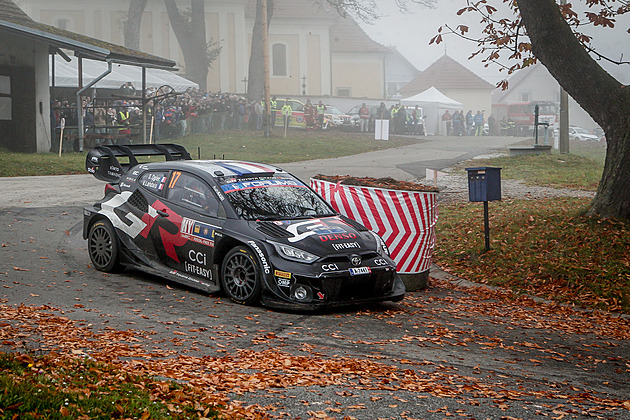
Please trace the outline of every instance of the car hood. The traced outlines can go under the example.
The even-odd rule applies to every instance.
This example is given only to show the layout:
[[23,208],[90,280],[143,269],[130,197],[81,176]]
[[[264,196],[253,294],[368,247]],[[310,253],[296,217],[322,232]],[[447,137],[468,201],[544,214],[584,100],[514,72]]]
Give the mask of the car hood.
[[292,246],[320,256],[335,254],[359,253],[377,249],[376,240],[368,230],[345,221],[339,216],[319,218],[275,221],[254,221],[252,227],[261,232],[271,241]]

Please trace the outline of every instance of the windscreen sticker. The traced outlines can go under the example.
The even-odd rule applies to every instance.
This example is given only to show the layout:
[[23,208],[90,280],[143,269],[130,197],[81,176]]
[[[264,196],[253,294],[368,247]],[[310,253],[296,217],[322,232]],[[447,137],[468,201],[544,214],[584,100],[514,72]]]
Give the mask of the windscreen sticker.
[[307,186],[295,180],[282,179],[274,179],[272,180],[267,180],[245,181],[227,184],[221,186],[222,190],[226,193],[251,189],[258,188],[281,187],[294,187],[307,188]]

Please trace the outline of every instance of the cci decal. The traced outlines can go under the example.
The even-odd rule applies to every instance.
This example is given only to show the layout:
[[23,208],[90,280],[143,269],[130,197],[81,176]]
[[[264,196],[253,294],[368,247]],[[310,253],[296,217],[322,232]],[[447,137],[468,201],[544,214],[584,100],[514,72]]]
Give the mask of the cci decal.
[[278,270],[275,270],[274,273],[275,276],[278,277],[286,279],[291,279],[292,274],[290,272],[286,272]]
[[180,229],[181,236],[194,242],[213,247],[214,245],[215,227],[204,223],[187,218],[182,218]]
[[388,263],[385,259],[381,258],[374,260],[374,264],[378,266],[384,266],[388,265]]
[[248,241],[248,243],[257,253],[261,261],[263,268],[265,274],[270,274],[270,267],[265,256],[263,252],[257,244],[253,241]]
[[339,269],[337,265],[333,263],[329,263],[331,264],[324,264],[321,266],[322,270],[327,272],[332,271],[338,271]]

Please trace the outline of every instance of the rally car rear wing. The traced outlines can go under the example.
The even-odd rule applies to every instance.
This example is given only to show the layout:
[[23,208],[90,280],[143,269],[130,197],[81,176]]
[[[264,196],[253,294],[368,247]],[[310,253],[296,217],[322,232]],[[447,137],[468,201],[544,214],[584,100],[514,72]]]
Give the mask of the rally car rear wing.
[[[128,169],[138,164],[137,156],[164,156],[166,161],[177,160],[190,160],[191,156],[183,146],[175,144],[145,144],[143,145],[119,145],[97,146],[90,149],[86,157],[86,168],[87,172],[92,173],[97,179],[108,182],[118,182]],[[123,157],[128,159],[128,163],[121,163],[118,158]]]

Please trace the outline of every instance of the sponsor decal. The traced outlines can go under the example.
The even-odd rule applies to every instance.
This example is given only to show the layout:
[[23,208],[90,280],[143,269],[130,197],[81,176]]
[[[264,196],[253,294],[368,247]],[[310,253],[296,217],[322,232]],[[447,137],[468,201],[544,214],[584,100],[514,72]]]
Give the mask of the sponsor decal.
[[338,251],[340,250],[349,249],[353,249],[360,248],[360,246],[358,242],[348,242],[344,243],[335,243],[331,244],[333,248],[334,249]]
[[306,188],[305,185],[295,180],[285,179],[274,179],[270,180],[263,180],[245,181],[225,184],[221,186],[222,190],[226,193],[228,193],[250,189],[258,188],[279,187],[297,187]]
[[274,270],[274,275],[281,278],[287,279],[291,279],[292,274],[290,272],[286,272],[278,270]]
[[184,267],[187,272],[210,279],[212,278],[211,270],[201,266],[207,266],[207,256],[205,253],[196,251],[191,249],[188,253],[188,258],[192,263],[185,261],[184,263]]
[[131,185],[124,182],[120,182],[119,186],[120,185],[123,188],[130,188],[131,186]]
[[390,264],[385,259],[381,258],[380,258],[374,260],[374,264],[378,266],[385,266]]
[[341,227],[337,226],[321,226],[323,227],[318,227],[311,230],[315,231],[317,234],[322,235],[335,234],[344,233],[347,231]]
[[280,287],[290,287],[291,283],[291,280],[289,279],[281,278],[277,278],[277,285]]
[[350,275],[356,275],[369,274],[371,273],[371,269],[368,267],[360,267],[356,268],[349,268]]
[[322,270],[326,272],[333,271],[338,271],[339,269],[337,265],[333,263],[329,264],[323,264],[321,267]]
[[323,242],[329,241],[333,241],[345,239],[356,239],[358,236],[354,233],[342,233],[338,234],[319,235],[319,239]]
[[95,163],[99,163],[99,158],[96,156],[92,156],[90,159],[90,161]]
[[96,171],[97,170],[93,167],[88,167],[87,170],[89,173],[95,173]]
[[132,239],[137,237],[147,225],[147,223],[139,218],[131,212],[129,212],[121,216],[115,210],[126,203],[131,194],[130,190],[122,193],[114,195],[108,201],[101,203],[101,210],[97,213],[105,215],[110,220],[114,227],[120,230],[126,234]]
[[140,172],[139,170],[136,170],[132,171],[131,175],[133,176],[137,176],[141,173]]
[[190,250],[188,254],[189,259],[194,263],[202,264],[203,265],[207,265],[207,257],[205,253],[194,251],[196,250]]
[[323,300],[325,297],[324,293],[322,293],[321,291],[317,293],[318,298],[321,300]]
[[198,280],[176,270],[171,270],[169,273],[169,274],[174,275],[181,278],[188,280],[188,281],[200,284],[204,284],[204,283]]
[[210,280],[211,280],[212,276],[211,274],[211,270],[185,261],[184,264],[185,271],[192,274],[204,277]]
[[225,199],[225,198],[223,194],[216,185],[213,185],[212,187],[215,191],[215,192],[220,200],[220,201],[224,201]]
[[248,243],[257,253],[261,261],[263,268],[265,274],[270,274],[271,270],[266,258],[263,252],[259,246],[253,241],[249,240]]
[[187,239],[207,246],[214,247],[215,227],[195,220],[183,217],[181,222],[180,231],[181,236]]
[[[297,242],[302,240],[310,236],[318,234],[314,229],[321,227],[326,227],[325,223],[322,223],[320,219],[314,219],[292,224],[286,230],[294,236],[288,239],[289,242]],[[299,233],[300,228],[305,230]]]

